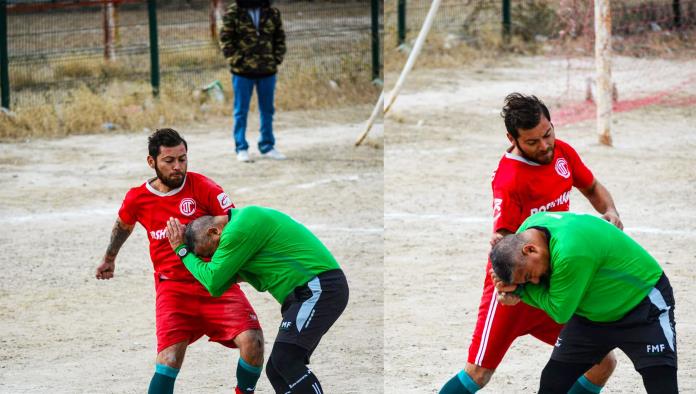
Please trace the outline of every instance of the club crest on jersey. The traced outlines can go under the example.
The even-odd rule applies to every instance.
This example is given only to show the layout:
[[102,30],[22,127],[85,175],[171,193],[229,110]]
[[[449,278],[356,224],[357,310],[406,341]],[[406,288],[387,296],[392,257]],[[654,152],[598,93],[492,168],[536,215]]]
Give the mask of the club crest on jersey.
[[217,195],[217,199],[219,202],[221,208],[224,209],[230,207],[232,204],[231,200],[227,195],[227,194],[223,192]]
[[566,179],[570,177],[570,172],[567,161],[563,158],[558,158],[556,161],[555,165],[555,169],[557,173],[561,176]]
[[181,213],[186,216],[190,216],[194,214],[196,209],[196,203],[194,199],[190,198],[186,198],[182,199],[179,206],[180,210]]

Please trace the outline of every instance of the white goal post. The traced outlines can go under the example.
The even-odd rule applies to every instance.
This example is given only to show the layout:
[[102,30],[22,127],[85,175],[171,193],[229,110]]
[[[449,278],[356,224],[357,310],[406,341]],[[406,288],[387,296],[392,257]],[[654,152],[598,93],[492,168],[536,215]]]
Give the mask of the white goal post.
[[610,0],[594,0],[595,48],[596,84],[597,89],[596,100],[596,114],[598,139],[601,144],[612,146],[612,140],[610,131],[612,112],[612,92],[611,69],[611,25]]

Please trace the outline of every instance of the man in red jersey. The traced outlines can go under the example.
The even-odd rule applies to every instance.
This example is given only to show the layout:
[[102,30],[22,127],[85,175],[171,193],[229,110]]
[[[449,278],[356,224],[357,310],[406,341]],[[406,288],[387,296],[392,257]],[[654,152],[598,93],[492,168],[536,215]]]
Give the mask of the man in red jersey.
[[241,350],[236,373],[237,380],[236,393],[253,393],[263,365],[263,336],[256,314],[239,286],[235,284],[219,297],[214,298],[190,273],[172,250],[166,237],[166,226],[168,218],[176,217],[184,224],[204,215],[223,216],[234,206],[221,187],[203,175],[187,171],[187,143],[174,129],[159,129],[148,138],[149,155],[147,159],[149,166],[155,170],[157,176],[128,191],[118,214],[105,255],[96,270],[96,279],[110,279],[114,276],[115,260],[119,250],[138,222],[146,229],[150,246],[150,254],[154,268],[156,295],[156,319],[157,347],[156,370],[149,387],[149,393],[172,393],[176,377],[182,365],[187,346],[204,335],[227,347],[237,347]]
[[[565,142],[555,139],[554,129],[548,109],[537,97],[513,93],[506,97],[501,115],[504,119],[508,138],[512,145],[504,154],[493,176],[493,234],[491,240],[492,245],[505,235],[514,233],[525,219],[535,213],[545,211],[569,211],[569,195],[573,186],[581,191],[603,218],[619,228],[623,227],[611,195],[584,164],[575,150]],[[522,303],[512,306],[502,306],[498,304],[499,295],[488,273],[491,269],[490,260],[487,265],[482,298],[480,303],[477,323],[473,334],[466,367],[441,388],[440,394],[460,394],[473,393],[486,385],[512,343],[517,337],[529,334],[553,346],[562,327],[541,310]],[[610,353],[578,380],[569,393],[599,393],[613,371],[616,363],[614,355]]]

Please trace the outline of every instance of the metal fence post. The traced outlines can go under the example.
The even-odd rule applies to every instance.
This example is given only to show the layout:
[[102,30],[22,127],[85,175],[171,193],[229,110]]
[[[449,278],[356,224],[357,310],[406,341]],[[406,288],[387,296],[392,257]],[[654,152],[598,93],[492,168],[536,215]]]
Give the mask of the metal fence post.
[[150,47],[151,73],[151,83],[153,91],[153,95],[157,98],[159,94],[160,82],[158,36],[157,29],[156,0],[148,0],[148,13],[149,31]]
[[509,43],[511,32],[511,13],[510,0],[502,0],[502,18],[503,38],[505,43]]
[[371,0],[371,26],[372,48],[372,80],[378,80],[380,75],[380,60],[379,27],[379,22],[380,0]]
[[9,63],[7,41],[7,0],[0,0],[0,80],[1,90],[0,94],[1,98],[0,102],[2,107],[8,109],[10,108],[10,97],[9,74]]
[[681,27],[681,15],[680,0],[673,0],[672,6],[674,15],[674,25],[677,29]]
[[405,43],[406,35],[406,0],[398,0],[398,7],[397,5],[398,11],[397,21],[398,29],[397,37],[398,39],[397,46],[401,46]]

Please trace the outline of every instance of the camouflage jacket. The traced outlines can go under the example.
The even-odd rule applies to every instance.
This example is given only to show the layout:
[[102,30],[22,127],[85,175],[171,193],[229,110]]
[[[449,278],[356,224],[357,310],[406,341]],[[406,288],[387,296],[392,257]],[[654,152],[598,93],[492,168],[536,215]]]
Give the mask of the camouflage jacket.
[[220,44],[224,55],[233,74],[249,77],[260,77],[273,75],[277,72],[277,68],[282,62],[286,52],[285,37],[279,9],[269,7],[261,7],[258,32],[247,9],[241,8],[233,1],[227,10],[223,18],[223,25],[220,32]]

